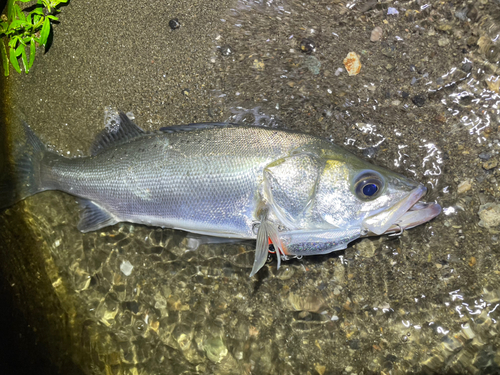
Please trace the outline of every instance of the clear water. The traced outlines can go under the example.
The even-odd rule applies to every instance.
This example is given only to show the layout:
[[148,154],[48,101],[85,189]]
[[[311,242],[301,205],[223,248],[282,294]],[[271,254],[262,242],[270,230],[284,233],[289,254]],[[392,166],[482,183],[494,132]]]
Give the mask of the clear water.
[[[336,254],[288,261],[278,270],[273,259],[253,279],[248,277],[253,261],[253,244],[205,245],[195,251],[187,251],[185,233],[124,223],[85,236],[76,230],[78,208],[72,197],[56,192],[42,193],[8,211],[8,215],[25,215],[42,236],[58,274],[52,275],[55,293],[69,304],[76,317],[66,327],[76,333],[74,347],[81,347],[82,367],[89,373],[160,374],[239,374],[498,373],[500,364],[499,330],[500,306],[500,226],[488,228],[479,225],[480,205],[499,202],[499,146],[500,2],[491,0],[469,2],[405,1],[384,2],[296,1],[240,1],[190,8],[189,4],[151,9],[129,4],[123,6],[121,19],[112,18],[113,5],[104,0],[102,8],[76,2],[65,8],[61,24],[56,27],[53,49],[38,60],[28,76],[11,76],[13,104],[23,111],[37,133],[56,150],[69,156],[83,155],[102,124],[102,108],[109,104],[135,113],[137,123],[147,129],[198,121],[230,121],[296,129],[325,137],[373,161],[425,183],[431,190],[425,200],[439,202],[445,211],[434,221],[395,236],[363,240]],[[359,55],[363,67],[357,76],[348,76],[342,61],[351,50]],[[181,28],[170,32],[167,23],[171,14],[180,17]],[[370,34],[377,25],[384,31],[380,41],[370,42]],[[301,51],[301,41],[304,47],[316,49],[310,55]],[[96,30],[112,30],[106,38]]]

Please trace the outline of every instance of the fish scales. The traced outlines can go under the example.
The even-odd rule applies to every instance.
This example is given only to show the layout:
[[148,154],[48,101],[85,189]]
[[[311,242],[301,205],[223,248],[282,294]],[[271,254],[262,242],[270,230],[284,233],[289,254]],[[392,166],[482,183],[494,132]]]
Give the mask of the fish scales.
[[243,238],[255,238],[251,224],[257,220],[256,214],[263,169],[274,160],[287,156],[293,150],[314,143],[317,139],[301,133],[283,132],[261,127],[224,127],[173,133],[156,133],[142,136],[122,145],[106,149],[97,155],[87,158],[63,159],[46,167],[46,186],[51,189],[61,190],[97,202],[102,202],[101,206],[116,216],[119,221],[128,221],[187,230],[198,233]]

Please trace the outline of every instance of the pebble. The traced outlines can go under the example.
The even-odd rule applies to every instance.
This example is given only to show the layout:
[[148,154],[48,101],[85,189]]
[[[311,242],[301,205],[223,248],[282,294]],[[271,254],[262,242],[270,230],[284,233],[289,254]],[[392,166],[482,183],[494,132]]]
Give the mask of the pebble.
[[495,227],[500,225],[500,204],[492,203],[487,203],[480,206],[478,214],[481,220],[478,225],[482,227],[487,228]]
[[220,48],[220,53],[224,56],[228,56],[232,54],[233,54],[233,50],[230,45],[225,45]]
[[483,163],[483,167],[485,170],[489,170],[497,167],[498,163],[499,162],[495,159],[492,159],[488,160]]
[[316,43],[310,38],[303,38],[300,43],[300,47],[301,51],[307,54],[310,54],[316,51]]
[[387,15],[398,15],[399,13],[399,12],[396,8],[390,7],[389,7],[387,11]]
[[469,73],[472,69],[472,64],[471,62],[467,62],[465,63],[461,66],[461,70],[467,73]]
[[469,8],[465,7],[461,9],[456,11],[454,15],[456,15],[454,16],[462,21],[467,21],[467,17],[468,9]]
[[371,33],[370,40],[372,42],[376,42],[381,40],[383,33],[383,31],[381,27],[378,26],[374,28]]
[[497,76],[491,76],[486,79],[486,83],[488,87],[488,89],[494,92],[499,93],[500,91],[500,78]]
[[121,272],[126,276],[130,276],[131,273],[134,267],[129,261],[122,261],[120,268]]
[[347,56],[343,61],[345,67],[350,77],[351,76],[356,75],[360,72],[362,65],[358,54],[354,52],[349,52]]
[[450,43],[448,38],[443,37],[438,40],[438,45],[441,47],[443,47],[449,44]]
[[424,95],[422,94],[417,94],[412,98],[412,102],[419,107],[420,107],[424,106],[426,99]]
[[178,29],[180,28],[180,24],[177,18],[176,18],[169,20],[169,27],[173,30]]
[[458,194],[462,194],[468,191],[472,188],[471,180],[469,179],[467,179],[463,181],[458,185],[457,192]]
[[482,160],[486,161],[490,159],[491,159],[492,155],[491,153],[487,152],[483,152],[478,155],[478,157]]
[[344,70],[343,68],[339,67],[334,73],[335,76],[339,76]]
[[305,60],[305,64],[312,74],[316,75],[320,73],[321,63],[315,56],[307,56]]

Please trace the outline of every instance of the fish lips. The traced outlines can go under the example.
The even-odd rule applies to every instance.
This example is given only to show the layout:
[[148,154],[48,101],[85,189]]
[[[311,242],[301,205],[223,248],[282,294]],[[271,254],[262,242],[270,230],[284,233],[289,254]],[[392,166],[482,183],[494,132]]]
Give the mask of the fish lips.
[[414,227],[431,220],[441,212],[441,207],[438,203],[433,203],[418,202],[424,196],[427,190],[423,185],[420,185],[408,194],[408,196],[401,200],[395,205],[375,215],[366,218],[363,222],[364,229],[368,231],[367,236],[375,234],[380,235],[386,233],[391,233]]

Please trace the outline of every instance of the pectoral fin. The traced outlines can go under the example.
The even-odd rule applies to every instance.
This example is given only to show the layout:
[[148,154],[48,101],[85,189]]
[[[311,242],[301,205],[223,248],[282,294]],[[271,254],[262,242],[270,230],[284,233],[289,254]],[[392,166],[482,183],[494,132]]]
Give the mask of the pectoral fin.
[[262,220],[257,233],[256,248],[255,258],[253,266],[250,277],[254,276],[265,264],[267,259],[267,255],[269,250],[269,238],[275,246],[277,252],[278,258],[278,269],[280,266],[281,261],[280,256],[280,252],[283,253],[283,250],[280,244],[279,238],[278,231],[274,224],[265,219]]

